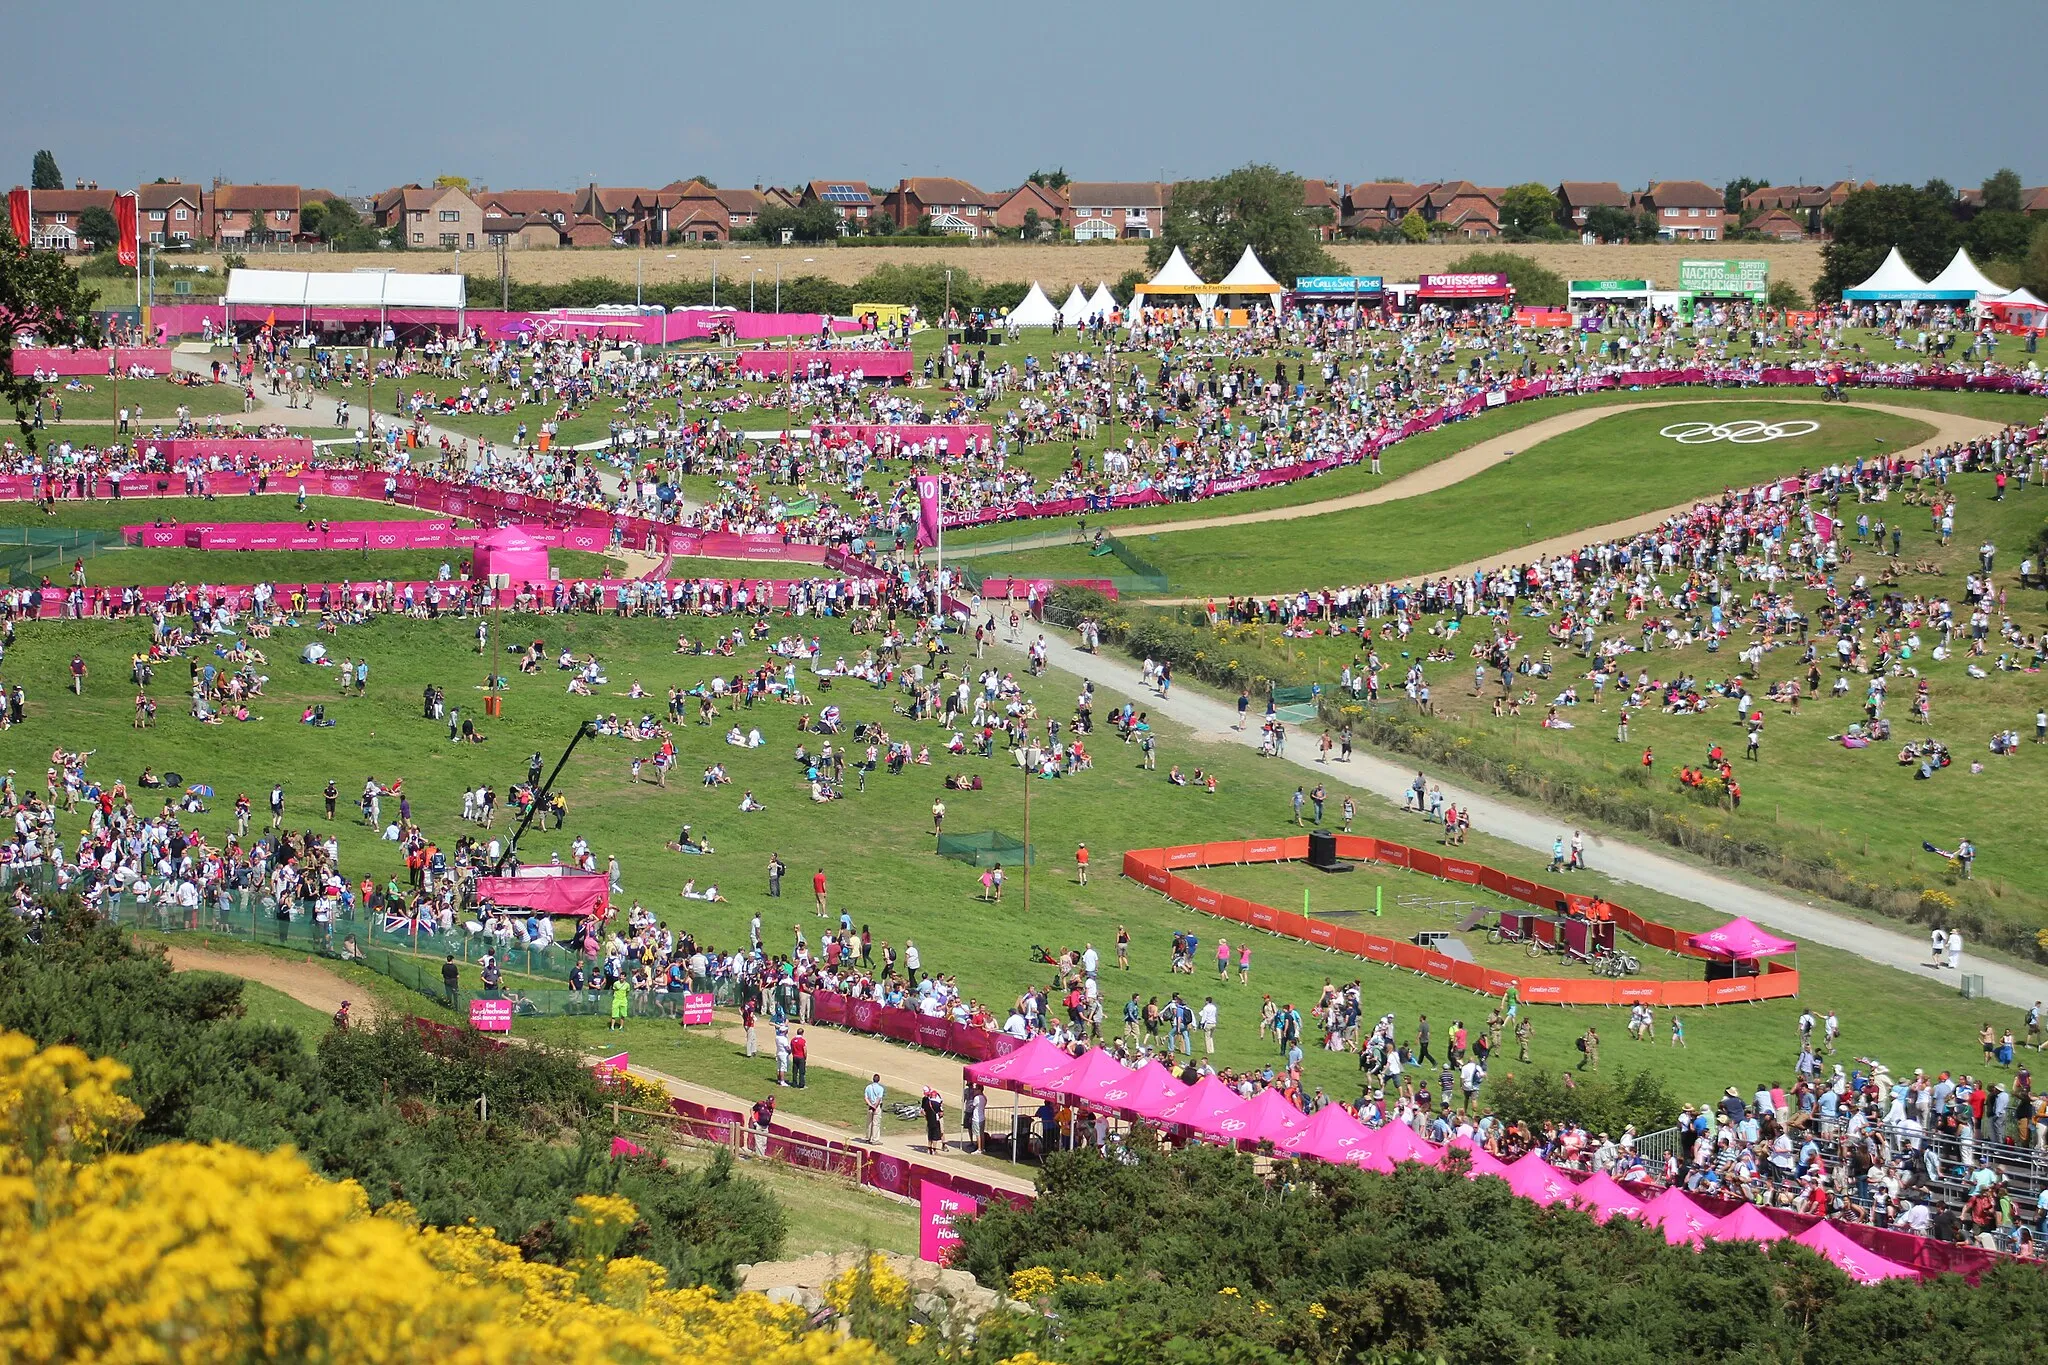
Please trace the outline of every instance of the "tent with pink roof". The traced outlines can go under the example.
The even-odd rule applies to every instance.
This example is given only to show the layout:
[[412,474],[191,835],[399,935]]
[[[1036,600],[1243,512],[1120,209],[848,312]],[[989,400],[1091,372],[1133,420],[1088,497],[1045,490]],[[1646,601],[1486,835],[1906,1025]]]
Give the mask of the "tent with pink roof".
[[1022,1089],[1026,1083],[1056,1068],[1066,1068],[1073,1059],[1060,1048],[1040,1035],[1029,1038],[1023,1045],[1004,1055],[964,1066],[963,1071],[969,1081],[988,1087],[1009,1090]]
[[1211,1074],[1200,1078],[1194,1086],[1188,1089],[1180,1100],[1165,1107],[1159,1116],[1162,1120],[1189,1128],[1197,1132],[1213,1136],[1219,1133],[1218,1122],[1247,1102],[1228,1086]]
[[1514,1193],[1543,1205],[1549,1205],[1567,1197],[1575,1187],[1564,1174],[1544,1160],[1540,1152],[1533,1149],[1508,1167],[1505,1179]]
[[1445,1146],[1445,1150],[1456,1148],[1466,1152],[1470,1160],[1468,1177],[1488,1175],[1505,1179],[1509,1166],[1468,1138],[1453,1137]]
[[1703,1209],[1680,1188],[1674,1185],[1643,1205],[1637,1216],[1645,1223],[1662,1231],[1667,1241],[1674,1245],[1697,1245],[1715,1223],[1714,1217]]
[[1591,1212],[1596,1221],[1604,1223],[1617,1214],[1639,1217],[1644,1202],[1605,1171],[1597,1171],[1581,1181],[1567,1196],[1570,1201],[1585,1205]]
[[1368,1163],[1374,1168],[1385,1171],[1404,1161],[1414,1161],[1426,1166],[1435,1166],[1441,1163],[1443,1148],[1422,1139],[1405,1123],[1391,1122],[1373,1131],[1371,1146],[1377,1159]]
[[1755,1205],[1746,1204],[1712,1225],[1707,1235],[1718,1241],[1735,1241],[1739,1240],[1766,1242],[1788,1239],[1791,1235]]
[[1271,1142],[1277,1146],[1291,1134],[1306,1125],[1308,1118],[1278,1086],[1269,1086],[1217,1121],[1218,1134],[1238,1143]]
[[1284,1154],[1317,1159],[1333,1163],[1357,1163],[1372,1153],[1371,1130],[1339,1104],[1329,1104],[1318,1110],[1301,1126],[1276,1145]]
[[1063,1073],[1052,1073],[1040,1083],[1056,1097],[1097,1108],[1114,1107],[1103,1100],[1103,1092],[1114,1089],[1121,1091],[1127,1087],[1133,1073],[1107,1049],[1096,1048],[1087,1052]]
[[1797,943],[1770,934],[1745,917],[1738,917],[1718,928],[1691,936],[1689,941],[1691,945],[1706,952],[1740,961],[1793,953]]
[[1832,1223],[1824,1219],[1791,1240],[1818,1253],[1844,1271],[1852,1279],[1866,1284],[1894,1278],[1918,1278],[1917,1272],[1867,1249],[1852,1241]]
[[1099,1096],[1101,1104],[1124,1115],[1154,1121],[1160,1120],[1163,1111],[1186,1096],[1190,1088],[1169,1068],[1155,1061],[1128,1073],[1127,1080],[1119,1087],[1102,1091]]

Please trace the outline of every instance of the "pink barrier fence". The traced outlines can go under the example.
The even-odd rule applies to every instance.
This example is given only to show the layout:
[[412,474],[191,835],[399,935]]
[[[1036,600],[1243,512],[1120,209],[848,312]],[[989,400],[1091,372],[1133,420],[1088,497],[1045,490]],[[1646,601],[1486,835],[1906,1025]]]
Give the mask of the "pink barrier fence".
[[173,369],[171,352],[167,349],[144,347],[121,347],[110,349],[36,348],[17,349],[12,356],[12,371],[15,376],[52,375],[63,377],[107,377],[116,363],[124,377],[132,367],[139,366],[155,375],[168,376]]
[[394,522],[378,521],[329,522],[324,531],[293,522],[212,523],[200,522],[163,526],[124,525],[122,535],[132,543],[147,547],[185,547],[212,550],[279,550],[444,548],[457,542],[451,521],[435,520]]
[[993,441],[993,426],[986,424],[813,424],[810,430],[813,442],[834,445],[843,443],[874,444],[882,440],[891,440],[905,446],[920,445],[935,440],[940,451],[955,454],[966,454],[969,442],[976,443],[977,448]]
[[741,352],[738,358],[742,378],[753,379],[809,374],[815,366],[832,375],[860,372],[866,379],[907,380],[912,372],[912,355],[906,350],[844,350],[814,351],[768,350]]
[[[452,328],[460,317],[464,325],[477,327],[486,339],[495,341],[534,335],[549,338],[585,335],[652,344],[712,338],[724,326],[744,341],[819,336],[827,324],[824,314],[782,314],[691,308],[660,314],[624,316],[568,310],[559,313],[473,309],[462,314],[446,309],[393,309],[388,319],[398,325],[428,323]],[[226,329],[226,308],[220,304],[159,304],[150,311],[150,323],[172,337],[201,335],[209,323],[215,335]],[[307,311],[310,321],[375,322],[381,317],[378,309],[315,308]],[[278,309],[279,328],[295,329],[301,320],[297,309]],[[830,328],[837,335],[861,331],[858,321],[831,319]],[[261,321],[254,308],[241,311],[237,321]]]

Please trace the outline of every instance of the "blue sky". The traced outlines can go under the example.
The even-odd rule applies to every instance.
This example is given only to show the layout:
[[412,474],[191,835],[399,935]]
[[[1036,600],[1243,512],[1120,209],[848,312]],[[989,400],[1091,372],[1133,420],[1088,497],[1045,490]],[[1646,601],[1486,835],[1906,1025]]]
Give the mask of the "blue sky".
[[[696,173],[725,186],[948,173],[993,190],[1055,165],[1082,179],[1188,179],[1259,159],[1332,180],[1466,178],[1486,182],[1758,176],[1781,183],[1855,178],[1971,185],[2009,164],[2032,186],[2048,179],[2038,74],[2022,35],[2040,30],[2041,1],[1968,0],[1933,6],[1891,0],[1532,5],[1516,0],[1404,5],[1036,0],[1030,5],[798,1],[705,7],[626,0],[588,6],[535,0],[307,3],[190,13],[118,0],[94,8],[16,4],[1,23],[17,60],[0,94],[0,185],[26,181],[34,149],[51,147],[66,176],[122,186],[157,177],[298,183],[354,194],[453,173],[503,188],[662,183]],[[134,52],[133,73],[114,74],[115,58]]]

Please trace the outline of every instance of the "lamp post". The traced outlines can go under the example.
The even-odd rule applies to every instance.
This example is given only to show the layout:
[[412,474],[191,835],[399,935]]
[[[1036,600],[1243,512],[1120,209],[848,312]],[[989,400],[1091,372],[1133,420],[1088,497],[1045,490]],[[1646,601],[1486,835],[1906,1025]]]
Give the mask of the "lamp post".
[[780,310],[780,279],[782,271],[782,264],[779,260],[776,265],[775,280],[775,311],[779,316]]
[[945,310],[941,320],[942,327],[950,325],[950,288],[953,271],[949,268],[945,272],[946,287],[945,292]]
[[761,267],[754,267],[749,282],[749,313],[756,311],[756,287],[758,276],[764,272]]

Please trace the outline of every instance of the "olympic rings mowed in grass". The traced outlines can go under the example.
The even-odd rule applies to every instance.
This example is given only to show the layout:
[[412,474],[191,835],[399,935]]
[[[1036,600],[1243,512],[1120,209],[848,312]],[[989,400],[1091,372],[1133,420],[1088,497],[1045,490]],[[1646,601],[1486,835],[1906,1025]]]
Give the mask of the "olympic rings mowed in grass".
[[1726,440],[1732,444],[1757,444],[1809,435],[1820,429],[1817,421],[1802,419],[1775,422],[1756,419],[1744,419],[1725,423],[1694,421],[1674,423],[1661,429],[1660,434],[1681,444],[1706,444]]

